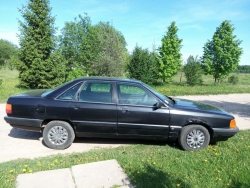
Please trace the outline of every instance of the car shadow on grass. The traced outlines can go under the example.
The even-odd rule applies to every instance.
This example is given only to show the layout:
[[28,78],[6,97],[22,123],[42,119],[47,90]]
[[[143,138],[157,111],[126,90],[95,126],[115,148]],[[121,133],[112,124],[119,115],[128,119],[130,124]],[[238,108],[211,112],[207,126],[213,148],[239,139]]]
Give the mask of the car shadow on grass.
[[132,181],[132,185],[133,184],[137,185],[137,187],[149,188],[152,187],[156,188],[167,187],[180,187],[191,188],[192,186],[185,182],[181,179],[173,175],[173,174],[170,170],[169,172],[161,170],[158,168],[157,167],[148,165],[149,166],[146,166],[143,172],[140,172],[136,170],[133,171],[128,173],[128,175]]

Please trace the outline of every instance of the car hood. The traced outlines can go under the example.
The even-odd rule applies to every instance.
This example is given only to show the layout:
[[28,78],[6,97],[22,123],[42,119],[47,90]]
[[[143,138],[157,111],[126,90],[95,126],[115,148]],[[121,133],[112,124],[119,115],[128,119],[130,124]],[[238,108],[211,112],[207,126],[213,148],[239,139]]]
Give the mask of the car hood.
[[209,104],[207,104],[200,102],[190,100],[182,99],[175,98],[175,103],[174,107],[179,109],[200,111],[214,113],[219,114],[228,115],[232,116],[229,113],[219,108]]

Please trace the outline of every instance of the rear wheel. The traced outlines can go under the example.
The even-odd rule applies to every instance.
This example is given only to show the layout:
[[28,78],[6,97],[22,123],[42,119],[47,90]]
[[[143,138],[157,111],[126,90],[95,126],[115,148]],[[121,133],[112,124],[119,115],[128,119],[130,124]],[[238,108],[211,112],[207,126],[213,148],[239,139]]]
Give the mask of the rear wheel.
[[60,150],[68,148],[72,143],[74,141],[75,135],[73,128],[71,127],[69,123],[62,121],[50,121],[45,127],[43,131],[43,138],[45,143],[49,148],[56,149]]
[[184,150],[200,150],[206,148],[210,141],[210,135],[207,129],[204,127],[200,125],[189,125],[182,128],[179,138],[178,137],[179,143]]

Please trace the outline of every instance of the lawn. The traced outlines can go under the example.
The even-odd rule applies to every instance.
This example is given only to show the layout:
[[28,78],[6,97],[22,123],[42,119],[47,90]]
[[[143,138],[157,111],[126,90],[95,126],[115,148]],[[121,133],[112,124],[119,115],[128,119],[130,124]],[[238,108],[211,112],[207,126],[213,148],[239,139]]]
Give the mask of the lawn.
[[[203,81],[204,81],[202,86],[195,86],[191,87],[186,85],[185,82],[186,81],[184,76],[182,76],[182,80],[180,84],[181,72],[173,78],[173,82],[170,84],[166,84],[159,86],[153,86],[155,89],[165,95],[173,96],[182,95],[198,95],[215,94],[219,94],[242,93],[250,93],[250,74],[239,74],[233,73],[229,75],[237,75],[239,78],[239,83],[236,85],[232,85],[227,82],[227,79],[225,79],[219,84],[214,84],[214,81],[211,75],[203,75]],[[19,86],[18,71],[14,70],[13,71],[6,69],[0,69],[0,76],[3,80],[2,86],[0,86],[0,102],[6,102],[9,96],[27,91],[29,89],[22,88]]]
[[27,91],[28,90],[20,87],[19,86],[18,71],[14,70],[12,71],[8,69],[0,69],[0,77],[3,81],[2,85],[0,87],[0,102],[6,102],[9,96]]
[[223,188],[227,187],[234,188],[250,188],[250,130],[246,131],[241,131],[234,137],[225,142],[219,142],[215,145],[209,145],[207,149],[199,151],[193,152],[182,151],[179,146],[172,143],[145,141],[141,144],[126,146],[110,149],[100,149],[87,152],[64,155],[58,155],[30,160],[16,160],[4,163],[0,163],[0,185],[3,187],[15,187],[15,180],[18,174],[27,173],[32,173],[40,171],[71,167],[74,165],[112,159],[116,159],[130,178],[133,184],[138,188],[152,188],[177,187],[196,188],[205,187],[210,188],[214,187],[219,188]]

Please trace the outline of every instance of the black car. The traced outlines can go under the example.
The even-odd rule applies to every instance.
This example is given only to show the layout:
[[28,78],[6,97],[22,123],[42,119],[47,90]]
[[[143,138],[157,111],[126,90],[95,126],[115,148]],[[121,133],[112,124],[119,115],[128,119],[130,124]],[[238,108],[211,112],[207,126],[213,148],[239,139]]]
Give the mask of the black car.
[[232,115],[216,107],[199,102],[173,98],[162,95],[140,81],[136,80],[116,78],[92,77],[87,77],[74,80],[52,90],[35,90],[14,96],[9,97],[6,106],[6,112],[5,121],[13,127],[33,131],[42,131],[45,144],[49,147],[55,149],[64,149],[70,146],[74,140],[75,136],[80,137],[98,137],[121,138],[131,138],[174,141],[178,140],[181,146],[185,150],[199,150],[207,147],[210,142],[223,141],[235,135],[239,130]]

